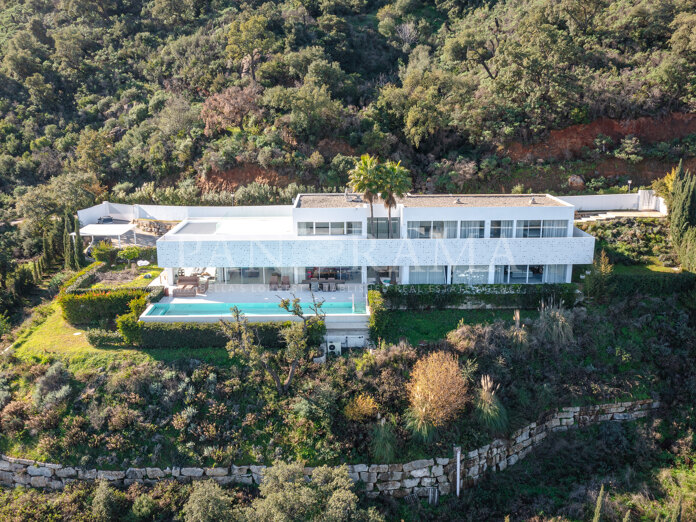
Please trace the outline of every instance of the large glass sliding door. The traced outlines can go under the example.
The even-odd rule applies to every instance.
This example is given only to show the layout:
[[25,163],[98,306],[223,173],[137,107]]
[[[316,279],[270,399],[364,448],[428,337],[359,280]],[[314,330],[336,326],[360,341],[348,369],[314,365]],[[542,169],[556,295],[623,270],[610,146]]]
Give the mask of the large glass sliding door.
[[342,281],[348,283],[353,283],[358,284],[362,283],[362,272],[360,267],[305,267],[303,273],[304,279],[316,279],[321,280],[334,279],[338,281]]

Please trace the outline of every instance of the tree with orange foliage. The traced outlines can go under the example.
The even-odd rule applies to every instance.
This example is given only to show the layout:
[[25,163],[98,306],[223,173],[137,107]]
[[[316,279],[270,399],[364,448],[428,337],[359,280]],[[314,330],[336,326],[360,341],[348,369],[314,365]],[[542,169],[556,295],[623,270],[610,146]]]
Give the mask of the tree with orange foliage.
[[457,356],[442,351],[431,353],[415,363],[410,380],[407,386],[410,405],[408,413],[408,425],[416,433],[425,435],[435,428],[443,426],[455,419],[464,408],[468,400],[468,386],[460,368]]

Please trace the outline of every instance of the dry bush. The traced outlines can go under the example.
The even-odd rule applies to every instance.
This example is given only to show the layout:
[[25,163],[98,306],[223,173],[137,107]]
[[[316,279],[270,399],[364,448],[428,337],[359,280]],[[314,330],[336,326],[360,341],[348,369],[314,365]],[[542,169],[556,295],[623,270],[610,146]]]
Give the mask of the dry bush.
[[459,366],[457,356],[441,351],[432,353],[421,359],[414,365],[410,381],[407,386],[410,405],[410,413],[420,426],[427,425],[437,427],[445,425],[454,419],[464,408],[468,400],[468,388]]
[[375,364],[377,368],[391,367],[407,371],[417,358],[416,350],[407,343],[403,341],[396,345],[391,345],[383,349],[373,351]]
[[368,394],[362,393],[351,399],[344,409],[344,415],[348,420],[356,422],[361,422],[376,416],[378,409],[378,405],[374,398]]
[[497,321],[491,324],[467,324],[460,322],[456,329],[447,334],[447,340],[452,347],[457,351],[462,353],[483,355],[488,354],[494,354],[499,352],[501,348],[511,343],[513,334],[510,329],[501,321]]
[[29,406],[27,403],[20,401],[12,401],[8,404],[7,404],[0,414],[0,426],[4,434],[14,434],[24,429],[25,422],[27,418],[29,410]]

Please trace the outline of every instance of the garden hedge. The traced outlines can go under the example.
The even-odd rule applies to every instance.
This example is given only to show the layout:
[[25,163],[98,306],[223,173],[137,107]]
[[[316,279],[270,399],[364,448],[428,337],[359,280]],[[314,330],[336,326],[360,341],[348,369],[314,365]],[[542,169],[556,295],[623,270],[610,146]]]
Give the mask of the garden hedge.
[[79,271],[62,284],[60,291],[61,294],[66,294],[71,293],[89,286],[96,280],[96,274],[104,268],[105,264],[97,261],[91,264]]
[[[144,348],[187,348],[191,349],[225,347],[228,341],[218,323],[141,323],[139,347]],[[280,329],[288,325],[289,321],[279,322],[250,323],[251,328],[257,333],[259,342],[264,347],[273,348],[283,346],[279,335]]]
[[412,285],[393,285],[389,286],[371,285],[370,290],[380,293],[384,299],[383,305],[388,310],[407,309],[415,310],[456,308],[468,305],[488,305],[496,307],[530,309],[539,307],[541,302],[551,300],[562,302],[567,306],[574,306],[578,296],[576,286],[572,284],[507,285],[498,284],[473,286],[469,285]]
[[690,272],[670,273],[667,272],[663,273],[657,272],[652,274],[622,274],[612,273],[609,279],[608,292],[614,297],[620,297],[630,294],[663,295],[676,294],[690,291],[696,287],[696,274]]
[[104,321],[110,321],[115,319],[117,315],[128,313],[130,301],[147,293],[141,289],[119,289],[106,291],[94,290],[82,293],[65,293],[59,297],[58,301],[63,311],[63,316],[68,323],[75,325],[95,324]]

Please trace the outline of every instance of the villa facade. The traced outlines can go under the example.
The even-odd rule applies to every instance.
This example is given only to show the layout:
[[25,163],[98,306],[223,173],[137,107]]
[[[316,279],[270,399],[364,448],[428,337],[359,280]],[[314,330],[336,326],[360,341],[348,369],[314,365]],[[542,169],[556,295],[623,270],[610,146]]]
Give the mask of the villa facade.
[[291,206],[247,207],[249,211],[227,218],[223,208],[219,217],[186,218],[157,241],[158,264],[165,269],[161,281],[168,286],[175,287],[179,277],[193,273],[204,274],[215,287],[251,285],[261,288],[282,284],[299,285],[328,281],[346,285],[363,285],[378,282],[389,284],[534,284],[570,282],[573,265],[592,263],[595,238],[574,227],[574,206],[548,194],[520,195],[408,195],[399,199],[390,216],[380,200],[371,206],[358,194],[300,194]]

